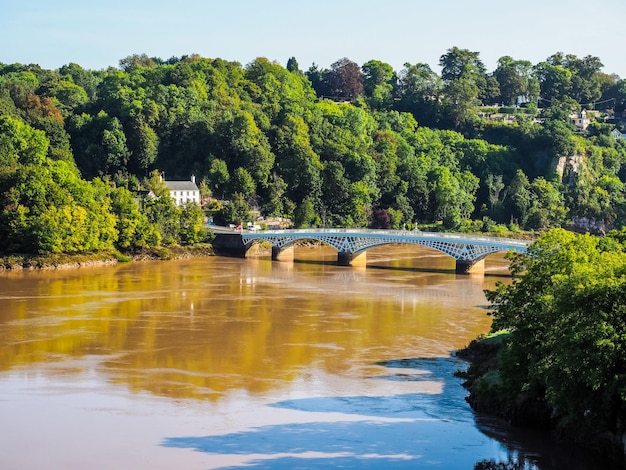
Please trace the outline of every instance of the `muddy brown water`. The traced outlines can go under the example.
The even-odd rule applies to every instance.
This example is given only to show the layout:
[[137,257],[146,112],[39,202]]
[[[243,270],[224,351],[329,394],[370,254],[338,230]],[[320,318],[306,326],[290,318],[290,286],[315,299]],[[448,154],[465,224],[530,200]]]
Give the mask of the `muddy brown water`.
[[432,250],[390,245],[368,251],[368,267],[339,267],[332,264],[336,253],[324,247],[296,248],[296,263],[272,262],[262,250],[247,259],[218,257],[39,272],[1,273],[0,281],[0,468],[82,469],[87,468],[274,468],[473,468],[478,461],[521,462],[532,468],[590,468],[582,457],[572,454],[540,435],[512,430],[496,420],[474,415],[464,401],[466,393],[453,373],[466,365],[450,355],[491,327],[483,290],[493,288],[496,282],[511,282],[503,255],[488,256],[485,276],[455,275],[453,260]]

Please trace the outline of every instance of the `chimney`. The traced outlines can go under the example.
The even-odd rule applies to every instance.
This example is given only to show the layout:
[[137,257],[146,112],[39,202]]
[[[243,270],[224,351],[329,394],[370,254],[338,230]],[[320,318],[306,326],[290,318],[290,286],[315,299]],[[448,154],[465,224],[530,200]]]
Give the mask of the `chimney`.
[[195,182],[195,175],[192,174],[191,177],[191,182],[195,184],[196,180]]

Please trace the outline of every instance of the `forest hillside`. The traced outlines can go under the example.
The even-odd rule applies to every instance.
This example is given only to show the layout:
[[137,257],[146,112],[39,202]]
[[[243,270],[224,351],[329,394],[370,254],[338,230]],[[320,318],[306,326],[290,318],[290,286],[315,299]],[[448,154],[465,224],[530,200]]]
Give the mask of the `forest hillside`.
[[[140,54],[121,59],[118,68],[87,70],[74,62],[52,71],[34,65],[0,64],[0,249],[6,252],[75,252],[116,248],[130,251],[165,244],[191,244],[208,239],[201,209],[194,205],[174,206],[162,180],[197,180],[209,212],[221,223],[246,222],[254,208],[265,216],[287,217],[298,227],[351,227],[400,228],[426,223],[453,230],[490,230],[502,224],[515,231],[570,227],[599,232],[625,225],[626,139],[626,80],[604,73],[600,59],[557,53],[538,64],[502,56],[494,71],[487,71],[478,52],[452,47],[440,57],[440,74],[424,63],[406,63],[402,71],[376,59],[359,65],[343,57],[326,69],[314,65],[302,71],[294,57],[284,66],[261,57],[247,65],[192,55],[163,60]],[[151,190],[152,198],[139,196]]]

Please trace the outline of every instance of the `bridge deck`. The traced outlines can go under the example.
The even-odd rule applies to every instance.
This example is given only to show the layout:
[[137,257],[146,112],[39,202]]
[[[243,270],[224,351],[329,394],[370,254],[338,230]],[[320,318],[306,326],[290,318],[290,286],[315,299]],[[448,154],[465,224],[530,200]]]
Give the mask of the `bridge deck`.
[[505,251],[512,250],[520,252],[525,251],[530,241],[496,237],[474,236],[465,234],[386,230],[329,229],[297,229],[295,230],[276,230],[256,232],[250,231],[242,231],[242,238],[245,244],[252,243],[256,240],[266,240],[279,249],[293,244],[300,240],[311,239],[318,240],[333,246],[340,252],[356,254],[375,246],[394,243],[407,244],[417,244],[431,247],[459,259],[478,259],[496,251]]
[[[272,259],[282,258],[281,254],[300,240],[316,240],[334,247],[338,253],[338,265],[352,265],[358,259],[364,263],[366,249],[387,244],[411,244],[429,247],[451,256],[456,260],[457,272],[464,273],[480,270],[484,258],[491,253],[506,251],[525,252],[531,241],[525,240],[470,235],[457,233],[443,233],[412,231],[345,229],[298,229],[294,230],[241,231],[215,232],[218,237],[227,237],[229,241],[224,249],[239,256],[245,256],[245,252],[255,243],[264,240],[272,245]],[[232,236],[236,236],[239,242],[233,244]]]

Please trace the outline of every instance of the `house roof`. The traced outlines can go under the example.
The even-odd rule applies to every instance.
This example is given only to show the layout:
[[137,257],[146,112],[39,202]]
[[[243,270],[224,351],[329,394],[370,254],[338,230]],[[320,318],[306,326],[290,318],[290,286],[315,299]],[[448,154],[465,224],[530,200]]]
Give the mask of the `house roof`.
[[166,184],[169,190],[173,191],[184,190],[190,190],[197,191],[199,190],[195,182],[189,181],[165,181]]

